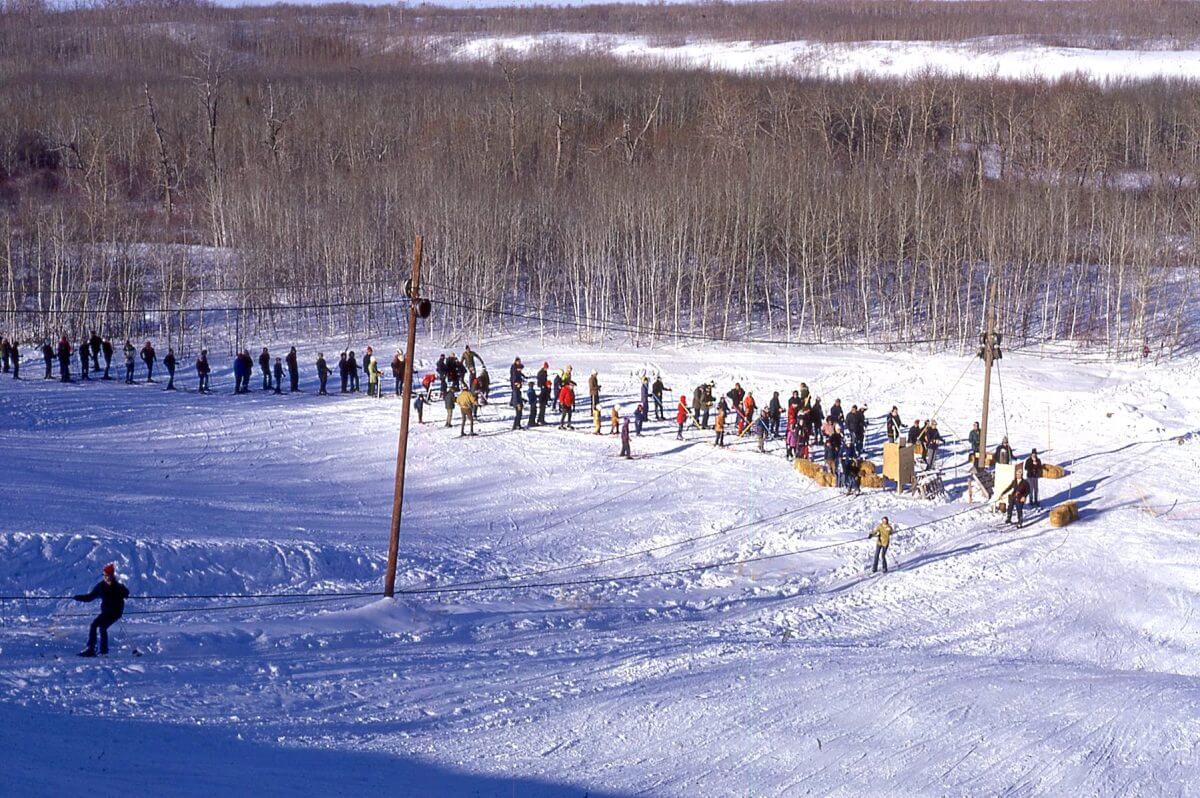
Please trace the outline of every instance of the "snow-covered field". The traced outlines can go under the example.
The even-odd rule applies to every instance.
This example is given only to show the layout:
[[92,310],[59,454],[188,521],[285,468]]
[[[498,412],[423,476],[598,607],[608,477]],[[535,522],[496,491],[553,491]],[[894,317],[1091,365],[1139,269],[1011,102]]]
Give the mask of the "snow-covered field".
[[469,61],[521,57],[553,56],[563,53],[596,53],[635,63],[690,69],[708,69],[746,74],[772,73],[845,79],[863,76],[910,78],[928,74],[1016,80],[1054,80],[1076,76],[1103,82],[1158,79],[1200,79],[1200,49],[1117,49],[1053,46],[1014,36],[997,36],[955,41],[869,41],[840,43],[813,41],[727,41],[698,38],[676,42],[667,38],[613,34],[563,32],[546,34],[430,37],[427,46],[447,59]]
[[[780,554],[748,565],[580,585],[222,609],[238,601],[131,601],[129,610],[199,608],[193,612],[128,616],[113,628],[114,653],[106,659],[79,660],[89,609],[69,601],[0,603],[0,795],[294,793],[432,795],[1180,795],[1200,792],[1199,572],[1200,360],[1118,365],[1009,353],[1002,360],[1003,407],[994,389],[993,440],[1006,429],[1021,454],[1034,445],[1070,470],[1066,480],[1043,482],[1044,504],[1080,499],[1082,522],[1055,530],[1041,512],[1021,531],[964,502],[965,444],[956,436],[946,460],[950,499],[930,502],[879,490],[851,499],[800,478],[775,444],[762,456],[748,442],[715,452],[707,434],[653,423],[624,462],[615,438],[548,428],[514,432],[502,398],[485,411],[479,437],[460,439],[436,406],[413,432],[399,583],[405,588],[626,576]],[[90,587],[103,563],[114,559],[134,594],[378,591],[385,559],[399,404],[394,398],[316,397],[310,373],[300,395],[233,397],[228,368],[215,374],[213,396],[146,385],[45,383],[31,362],[20,384],[0,375],[0,593],[70,594]],[[963,437],[977,416],[981,372],[965,356],[722,346],[647,349],[506,338],[477,344],[499,383],[513,358],[600,373],[606,400],[631,410],[640,374],[660,371],[676,390],[713,378],[722,392],[738,379],[762,401],[805,380],[824,401],[869,402],[870,450],[877,461],[886,410],[897,403],[905,421],[937,412],[943,431]],[[868,531],[885,513],[898,523],[889,576],[870,576]],[[423,340],[420,355],[431,364],[439,349]]]

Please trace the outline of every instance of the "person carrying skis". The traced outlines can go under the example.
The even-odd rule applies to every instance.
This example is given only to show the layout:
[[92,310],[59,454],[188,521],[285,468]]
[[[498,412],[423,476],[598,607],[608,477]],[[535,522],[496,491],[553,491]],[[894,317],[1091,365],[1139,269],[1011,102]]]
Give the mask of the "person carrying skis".
[[273,369],[274,377],[274,387],[273,392],[277,395],[281,394],[283,371],[282,359],[276,356]]
[[175,390],[174,381],[176,366],[176,359],[172,348],[168,346],[168,351],[164,359],[164,365],[167,370],[169,379],[165,390]]
[[904,426],[900,417],[897,406],[892,406],[887,419],[887,432],[888,442],[893,443],[899,441],[904,430]]
[[199,386],[198,391],[203,394],[208,392],[210,368],[208,361],[206,349],[202,349],[196,361],[196,368]]
[[262,390],[266,391],[271,389],[272,382],[271,375],[271,358],[267,347],[263,347],[258,359],[262,377]]
[[146,341],[144,346],[141,351],[140,355],[147,368],[147,383],[155,382],[152,378],[153,368],[156,361],[156,353],[150,341]]
[[474,426],[476,401],[474,394],[470,388],[464,388],[457,396],[456,401],[461,415],[460,438],[467,434],[467,427],[470,427],[470,436],[475,436]]
[[87,647],[78,654],[88,658],[96,656],[97,633],[99,637],[99,655],[107,655],[109,646],[108,629],[123,616],[125,600],[130,596],[127,587],[118,581],[115,575],[115,565],[110,563],[104,566],[102,578],[89,593],[75,595],[74,600],[78,602],[91,602],[98,598],[102,601],[100,612],[90,625]]
[[[632,459],[631,452],[631,446],[629,426],[629,420],[627,416],[621,421],[620,432],[621,447],[620,456],[626,459]],[[614,419],[616,412],[616,408],[614,408]]]
[[1039,482],[1043,472],[1043,464],[1037,450],[1033,449],[1030,455],[1026,460],[1024,466],[1026,480],[1029,485],[1029,502],[1032,507],[1040,508]]
[[884,573],[888,573],[887,552],[890,542],[890,538],[894,531],[886,515],[870,534],[868,539],[876,538],[876,546],[872,572],[877,573],[881,558]]
[[677,430],[677,440],[683,440],[683,430],[689,416],[688,409],[686,403],[686,397],[680,393],[676,416]]
[[298,354],[295,346],[291,346],[286,357],[286,363],[289,380],[289,392],[298,392],[298,382],[299,378],[298,365]]
[[327,382],[330,374],[330,370],[324,357],[323,352],[319,352],[315,365],[317,371],[319,383],[319,388],[318,395],[327,395]]
[[133,384],[135,357],[136,351],[129,338],[124,344],[123,351],[126,372],[125,379],[125,384]]
[[106,336],[102,342],[102,351],[105,361],[105,366],[103,380],[110,380],[110,368],[114,353],[114,346],[110,337]]

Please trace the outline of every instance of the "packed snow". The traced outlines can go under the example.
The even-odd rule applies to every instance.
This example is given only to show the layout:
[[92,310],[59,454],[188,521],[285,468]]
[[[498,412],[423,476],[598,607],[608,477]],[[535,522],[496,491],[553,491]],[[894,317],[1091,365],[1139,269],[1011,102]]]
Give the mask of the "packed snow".
[[714,70],[745,74],[771,73],[841,79],[858,77],[911,78],[929,74],[1015,80],[1082,78],[1104,82],[1161,79],[1200,80],[1200,51],[1193,49],[1119,49],[1055,46],[1013,36],[995,36],[956,41],[890,41],[831,42],[811,41],[729,41],[697,38],[675,41],[670,37],[565,32],[521,35],[453,36],[429,37],[426,46],[446,59],[467,61],[554,56],[564,53],[593,53],[651,66]]
[[[1021,530],[965,500],[966,432],[978,416],[983,368],[965,354],[711,344],[648,348],[509,335],[474,344],[499,385],[517,354],[530,369],[571,365],[580,384],[597,368],[605,406],[632,412],[642,374],[663,374],[670,413],[679,392],[711,379],[722,393],[738,380],[762,402],[807,383],[825,402],[869,404],[868,453],[879,463],[885,413],[896,403],[905,422],[935,414],[950,441],[943,464],[948,496],[931,501],[874,489],[855,499],[806,480],[785,461],[780,440],[761,455],[747,438],[716,451],[709,432],[652,422],[623,461],[616,436],[594,434],[584,412],[571,432],[548,427],[513,432],[506,390],[496,390],[475,437],[460,438],[436,400],[411,435],[399,582],[401,589],[555,582],[676,571],[642,579],[495,591],[352,597],[287,607],[271,601],[131,599],[107,658],[77,659],[93,606],[64,602],[0,602],[0,795],[58,795],[89,790],[130,794],[294,793],[433,795],[1182,795],[1200,791],[1200,624],[1194,622],[1200,587],[1200,501],[1193,485],[1200,462],[1200,357],[1118,365],[1056,353],[1006,352],[993,393],[992,442],[1007,431],[1019,456],[1035,446],[1069,475],[1042,485],[1043,505]],[[67,595],[89,589],[109,560],[134,594],[375,592],[382,589],[400,404],[391,394],[317,397],[311,366],[298,394],[233,396],[228,357],[216,357],[212,395],[199,395],[189,367],[175,393],[158,384],[53,383],[28,359],[20,383],[0,374],[0,462],[4,462],[0,594]],[[886,514],[897,524],[890,574],[871,575],[868,532]],[[1049,527],[1046,509],[1070,497],[1081,502],[1082,520],[1064,528]],[[464,342],[420,340],[421,368]],[[681,567],[780,554],[770,560],[688,572]],[[372,341],[386,364],[398,341]],[[302,363],[315,359],[315,342],[300,346]]]

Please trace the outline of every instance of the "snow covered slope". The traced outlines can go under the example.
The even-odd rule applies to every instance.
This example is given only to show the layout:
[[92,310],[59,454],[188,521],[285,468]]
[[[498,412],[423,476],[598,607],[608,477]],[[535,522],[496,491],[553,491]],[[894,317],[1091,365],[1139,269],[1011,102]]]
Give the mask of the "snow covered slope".
[[430,37],[428,45],[449,59],[465,60],[549,56],[563,52],[590,52],[651,66],[665,65],[685,69],[708,69],[746,74],[769,73],[846,79],[861,76],[908,78],[929,74],[1015,80],[1081,78],[1104,82],[1157,79],[1200,79],[1200,52],[1193,50],[1153,49],[1112,49],[1047,45],[1020,37],[998,36],[955,41],[871,41],[849,42],[792,41],[727,41],[696,38],[680,43],[645,36],[566,32],[522,35],[462,36]]
[[[459,439],[435,405],[413,434],[399,585],[412,589],[482,582],[510,590],[354,598],[288,607],[271,600],[132,601],[107,660],[79,660],[89,609],[69,601],[0,603],[0,795],[57,795],[103,784],[123,794],[358,793],[385,788],[398,795],[578,795],[1015,794],[1178,795],[1200,791],[1199,530],[1200,359],[1157,366],[1083,362],[1008,352],[1002,362],[1003,407],[994,389],[993,438],[1007,430],[1020,453],[1035,445],[1071,474],[1042,486],[1046,505],[1078,498],[1083,521],[1054,530],[1041,512],[1021,531],[964,502],[965,444],[953,439],[946,461],[950,498],[931,502],[874,490],[854,500],[799,478],[774,442],[765,456],[746,441],[718,453],[705,434],[652,423],[624,462],[615,437],[548,428],[513,433],[505,396],[484,411],[479,437]],[[101,382],[59,386],[28,365],[20,384],[0,375],[0,452],[5,486],[0,525],[0,593],[72,594],[93,584],[100,565],[113,559],[135,594],[378,591],[386,549],[399,402],[316,395],[310,373],[300,395],[233,397],[228,369],[215,375],[213,396]],[[712,379],[722,391],[738,379],[762,402],[805,381],[823,398],[870,404],[870,450],[878,461],[885,411],[897,403],[905,421],[937,414],[942,430],[963,438],[977,415],[981,368],[958,355],[715,346],[649,349],[506,338],[476,345],[501,383],[513,356],[600,374],[605,400],[631,411],[641,373],[660,373],[674,390]],[[870,576],[868,530],[886,513],[898,524],[890,575]],[[757,562],[689,572],[686,565],[747,559]],[[611,576],[585,585],[510,588]],[[422,341],[426,365],[440,350]],[[372,342],[389,360],[393,342]],[[137,616],[146,608],[189,611]]]

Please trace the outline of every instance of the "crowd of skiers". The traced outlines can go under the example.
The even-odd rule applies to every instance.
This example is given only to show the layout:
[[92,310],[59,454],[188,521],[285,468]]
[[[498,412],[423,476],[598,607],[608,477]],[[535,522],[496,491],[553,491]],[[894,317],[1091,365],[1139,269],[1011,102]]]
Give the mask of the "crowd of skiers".
[[[719,396],[714,382],[705,382],[687,391],[679,391],[672,419],[679,441],[688,430],[711,431],[713,446],[726,448],[728,433],[755,441],[758,452],[766,452],[766,442],[782,438],[787,459],[811,459],[817,453],[840,487],[857,494],[869,423],[866,404],[844,407],[840,397],[826,408],[803,381],[786,399],[776,390],[762,403],[738,382]],[[549,410],[560,429],[573,430],[582,400],[594,434],[602,434],[604,426],[621,440],[620,457],[632,458],[631,443],[651,421],[666,422],[669,388],[659,376],[642,375],[633,412],[625,415],[616,404],[601,407],[602,388],[597,371],[592,370],[586,380],[586,394],[580,397],[572,366],[552,371],[548,362],[529,370],[518,356],[508,369],[508,388],[513,430],[546,425]],[[468,346],[460,354],[441,354],[433,371],[424,374],[414,388],[417,421],[423,424],[425,408],[435,401],[435,388],[446,413],[445,426],[452,427],[458,411],[460,436],[474,435],[480,410],[491,402],[492,380],[482,357]],[[54,348],[47,339],[41,346],[45,379],[52,379],[56,363],[61,381],[70,382],[75,361],[82,381],[102,372],[101,380],[112,379],[113,340],[93,333],[73,346],[65,334]],[[233,365],[235,394],[249,393],[256,359],[263,391],[282,393],[286,379],[288,393],[300,391],[300,361],[294,345],[280,358],[263,347],[255,360],[247,348],[237,353]],[[367,396],[380,397],[384,394],[385,368],[370,345],[359,358],[354,350],[341,351],[336,367],[340,393],[358,393],[365,378]],[[921,445],[924,468],[933,470],[945,441],[935,419],[917,420],[906,426],[896,405],[883,417],[887,441]],[[1024,505],[1040,506],[1038,491],[1041,463],[1035,451],[1023,464],[1020,480],[1010,488],[1009,513],[1022,522]],[[142,362],[147,382],[153,382],[158,355],[150,340],[138,349],[128,338],[120,348],[124,369],[116,377],[133,384],[137,360]],[[0,336],[0,362],[4,371],[19,379],[21,354],[16,341]],[[211,368],[207,350],[201,350],[194,363],[200,393],[209,393]],[[319,395],[327,395],[333,370],[321,351],[314,362]],[[389,363],[394,395],[401,395],[405,363],[398,350]],[[167,389],[174,390],[179,362],[169,346],[161,364],[167,375]],[[995,463],[1011,462],[1013,456],[1006,437],[994,452]],[[969,434],[970,452],[978,451],[979,424]]]
[[[40,344],[41,359],[44,363],[44,379],[55,379],[55,366],[60,382],[74,382],[76,373],[79,380],[107,380],[118,379],[128,384],[134,384],[138,360],[145,367],[145,381],[153,384],[155,371],[160,361],[153,344],[148,340],[139,348],[128,338],[118,351],[110,337],[102,337],[93,331],[90,337],[73,343],[64,334],[55,347],[48,338]],[[361,391],[361,378],[366,376],[368,396],[383,396],[384,368],[369,345],[360,360],[354,351],[342,351],[337,365],[342,393],[355,393]],[[293,345],[284,357],[272,357],[268,348],[263,347],[257,358],[263,390],[282,394],[285,376],[289,392],[299,392],[300,364],[297,350]],[[235,354],[233,363],[234,393],[249,393],[255,362],[247,348]],[[0,336],[0,365],[4,373],[20,379],[22,356],[19,341]],[[202,349],[194,361],[198,392],[210,393],[212,368],[207,349]],[[166,390],[174,390],[179,363],[173,349],[169,346],[160,363],[167,376]],[[319,352],[314,365],[319,383],[319,394],[325,395],[332,371],[323,354]],[[405,362],[398,350],[389,365],[396,395],[400,395]],[[113,359],[119,350],[121,356],[114,371]]]

